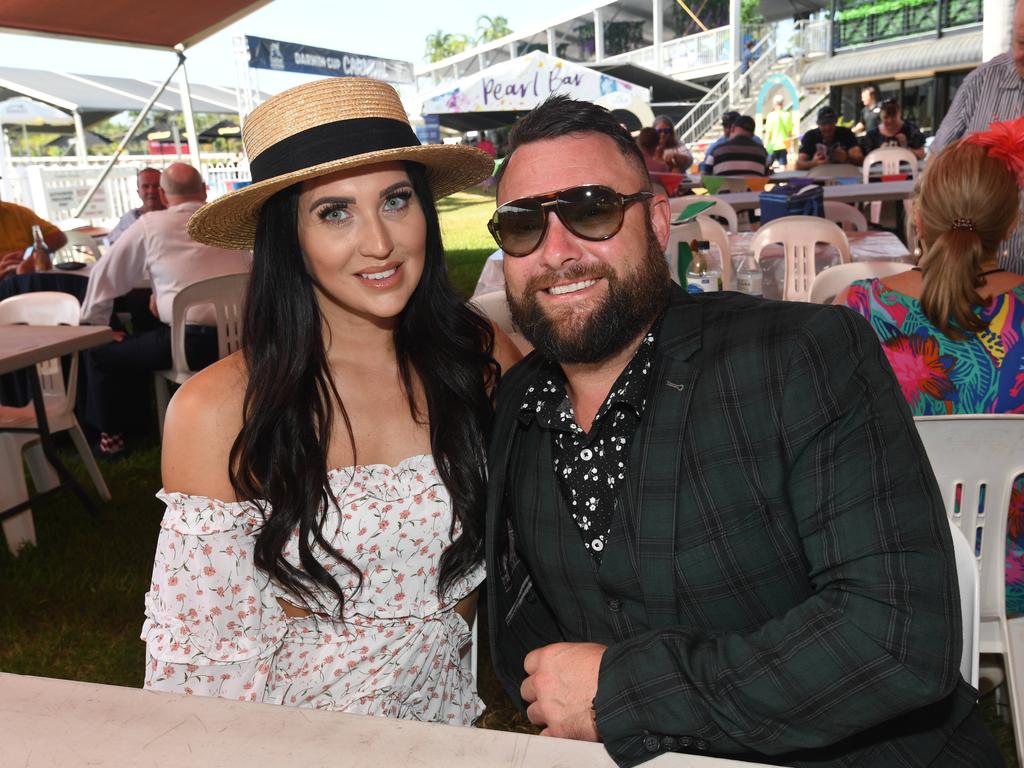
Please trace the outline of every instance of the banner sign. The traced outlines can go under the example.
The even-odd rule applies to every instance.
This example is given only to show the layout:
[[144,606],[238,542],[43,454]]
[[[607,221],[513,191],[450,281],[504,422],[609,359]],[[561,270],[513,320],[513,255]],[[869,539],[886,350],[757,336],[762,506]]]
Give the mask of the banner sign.
[[393,83],[410,84],[415,82],[412,62],[380,58],[246,35],[246,41],[249,53],[249,67],[328,76],[349,76],[368,77]]
[[541,103],[551,95],[557,93],[567,95],[575,99],[593,101],[610,93],[623,92],[645,103],[650,102],[650,90],[574,63],[557,58],[540,51],[534,51],[516,59],[498,64],[454,83],[441,87],[441,91],[427,94],[421,110],[424,115],[496,111],[527,111]]

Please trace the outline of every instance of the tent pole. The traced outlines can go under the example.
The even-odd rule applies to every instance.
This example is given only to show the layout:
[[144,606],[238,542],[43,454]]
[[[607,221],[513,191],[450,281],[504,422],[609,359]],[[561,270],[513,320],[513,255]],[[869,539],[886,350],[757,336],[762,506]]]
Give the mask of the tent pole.
[[157,89],[147,102],[107,163],[99,177],[88,192],[73,214],[74,219],[80,217],[82,213],[114,166],[125,148],[150,110],[184,62],[184,56],[178,51],[179,61],[165,80]]
[[199,150],[198,137],[195,125],[191,102],[190,88],[185,65],[184,47],[180,45],[175,48],[181,60],[179,67],[181,86],[181,100],[188,144],[190,152],[191,164],[202,174],[202,164]]
[[80,166],[86,164],[87,149],[86,138],[83,120],[77,108],[72,114],[74,121],[76,137],[76,156]]

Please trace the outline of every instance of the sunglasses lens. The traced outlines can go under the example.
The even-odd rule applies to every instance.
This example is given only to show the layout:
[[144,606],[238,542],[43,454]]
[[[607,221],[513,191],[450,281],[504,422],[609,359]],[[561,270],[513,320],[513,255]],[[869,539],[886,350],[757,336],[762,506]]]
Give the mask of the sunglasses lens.
[[623,210],[621,198],[614,190],[603,186],[592,185],[572,188],[561,192],[558,197],[558,211],[561,219],[568,229],[579,237],[589,240],[604,240],[615,234],[622,224]]
[[496,210],[492,220],[492,231],[498,241],[499,246],[509,255],[516,256],[525,255],[533,251],[542,238],[545,225],[545,214],[538,201],[530,199],[525,199],[507,203]]

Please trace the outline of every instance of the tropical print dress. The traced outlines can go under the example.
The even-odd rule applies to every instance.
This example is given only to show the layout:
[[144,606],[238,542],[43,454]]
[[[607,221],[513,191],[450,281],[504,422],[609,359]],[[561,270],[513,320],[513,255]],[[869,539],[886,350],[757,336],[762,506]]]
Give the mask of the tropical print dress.
[[[987,329],[958,340],[945,337],[925,316],[918,300],[886,288],[879,279],[855,281],[848,291],[845,303],[867,319],[880,339],[885,353],[914,415],[934,415],[984,413],[1024,413],[1024,285],[991,298],[988,305],[975,310],[989,324]],[[1018,477],[1012,489],[1008,523],[1006,567],[1007,613],[1024,614],[1024,477]]]

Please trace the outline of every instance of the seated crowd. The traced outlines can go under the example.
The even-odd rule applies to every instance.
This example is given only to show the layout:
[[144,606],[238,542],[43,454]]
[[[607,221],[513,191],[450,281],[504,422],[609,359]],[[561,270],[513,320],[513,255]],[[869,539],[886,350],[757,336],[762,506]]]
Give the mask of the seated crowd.
[[[600,742],[619,765],[634,765],[671,751],[788,765],[992,768],[1005,764],[979,712],[977,691],[961,673],[962,617],[947,514],[911,415],[1024,412],[1024,276],[1009,270],[1024,257],[1011,249],[1024,177],[1024,118],[966,132],[928,162],[914,206],[923,251],[917,268],[892,277],[855,282],[830,305],[766,300],[726,291],[692,297],[672,281],[665,255],[672,209],[650,174],[688,171],[694,159],[664,115],[633,139],[608,110],[556,95],[517,120],[498,171],[486,146],[420,145],[393,87],[364,78],[331,78],[297,86],[262,103],[247,118],[243,135],[254,183],[209,202],[200,172],[182,162],[138,173],[141,208],[126,213],[114,242],[91,271],[80,320],[118,328],[114,342],[86,353],[87,419],[100,433],[99,453],[118,454],[136,414],[127,405],[155,371],[169,367],[173,299],[190,284],[215,276],[249,272],[241,350],[220,359],[208,315],[189,316],[185,348],[196,374],[176,392],[167,413],[161,458],[163,512],[142,630],[146,689],[468,726],[484,711],[469,661],[479,593],[485,589],[492,665],[507,694],[543,735]],[[436,201],[492,177],[496,196],[487,228],[501,251],[510,319],[535,350],[524,358],[503,331],[457,294],[450,282]],[[861,139],[824,106],[798,145],[796,168],[862,163],[867,151],[892,144],[924,157],[924,138],[891,101],[866,109]],[[722,137],[709,147],[699,168],[712,176],[763,176],[787,160],[796,122],[780,96],[759,138],[752,116],[726,112]],[[1024,611],[1024,504],[1010,515],[1008,606]],[[0,226],[0,271],[24,272],[24,236]],[[127,329],[118,326],[118,309],[148,274],[153,300]],[[26,210],[3,202],[0,214],[38,225],[55,248],[64,235]]]

